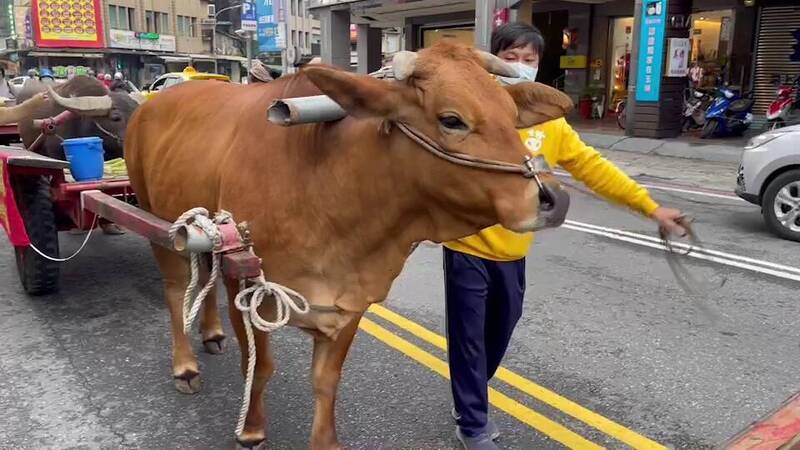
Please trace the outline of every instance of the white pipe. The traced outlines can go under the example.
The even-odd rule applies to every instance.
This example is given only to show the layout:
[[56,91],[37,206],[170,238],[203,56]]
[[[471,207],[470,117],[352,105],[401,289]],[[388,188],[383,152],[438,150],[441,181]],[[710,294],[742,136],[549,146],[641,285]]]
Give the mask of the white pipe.
[[301,97],[275,100],[268,110],[268,120],[274,124],[282,126],[288,126],[300,124],[325,122],[338,120],[344,118],[348,113],[329,97],[325,95],[317,95],[319,96]]
[[184,225],[177,230],[173,244],[175,250],[179,252],[187,251],[191,253],[207,253],[213,251],[214,245],[209,236],[200,228],[192,225]]

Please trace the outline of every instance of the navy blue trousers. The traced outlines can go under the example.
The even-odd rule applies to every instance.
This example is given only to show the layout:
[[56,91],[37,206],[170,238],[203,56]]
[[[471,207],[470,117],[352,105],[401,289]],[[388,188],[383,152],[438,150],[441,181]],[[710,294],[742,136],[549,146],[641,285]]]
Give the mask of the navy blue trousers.
[[460,417],[457,421],[465,435],[472,437],[482,433],[487,423],[488,403],[488,380],[493,377],[507,349],[513,330],[521,315],[525,286],[525,259],[508,262],[492,261],[444,248],[445,289],[447,320],[448,356],[454,405]]

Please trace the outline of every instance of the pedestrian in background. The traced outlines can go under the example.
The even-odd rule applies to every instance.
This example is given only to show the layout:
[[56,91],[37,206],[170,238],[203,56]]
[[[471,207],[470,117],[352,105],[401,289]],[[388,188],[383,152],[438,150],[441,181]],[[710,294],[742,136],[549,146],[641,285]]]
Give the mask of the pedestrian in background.
[[[494,441],[500,434],[498,428],[488,417],[488,382],[494,375],[502,360],[517,322],[521,316],[526,285],[525,258],[534,239],[533,233],[518,234],[495,224],[477,234],[444,244],[444,264],[448,353],[454,408],[451,412],[457,423],[456,435],[466,450],[498,450]],[[560,165],[575,178],[606,199],[625,206],[652,219],[671,233],[682,235],[686,232],[679,224],[682,215],[679,210],[661,207],[652,199],[647,191],[594,149],[586,145],[565,119],[561,118],[519,131],[520,138],[532,155],[542,155],[551,166]],[[504,84],[534,81],[545,45],[542,35],[535,27],[521,23],[510,23],[498,27],[491,37],[491,52],[514,66],[520,74],[520,78],[512,79],[499,77],[498,81]]]

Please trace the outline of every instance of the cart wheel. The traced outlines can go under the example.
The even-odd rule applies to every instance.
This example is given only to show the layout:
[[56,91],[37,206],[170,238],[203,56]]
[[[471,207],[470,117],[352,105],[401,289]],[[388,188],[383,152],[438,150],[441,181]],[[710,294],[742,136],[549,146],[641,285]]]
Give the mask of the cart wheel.
[[[59,254],[58,234],[48,178],[42,176],[23,179],[16,185],[17,199],[29,238],[32,244],[45,254],[57,258]],[[45,259],[35,252],[31,247],[15,247],[16,261],[20,280],[26,293],[35,296],[49,294],[58,291],[59,277],[59,263]]]

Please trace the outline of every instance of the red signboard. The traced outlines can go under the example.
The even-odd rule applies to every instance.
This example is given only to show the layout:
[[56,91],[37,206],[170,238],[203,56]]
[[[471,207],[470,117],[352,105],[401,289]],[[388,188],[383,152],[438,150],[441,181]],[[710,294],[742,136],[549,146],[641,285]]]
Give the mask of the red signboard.
[[100,5],[100,0],[32,0],[32,20],[35,43],[39,47],[101,48],[105,46],[104,42]]

